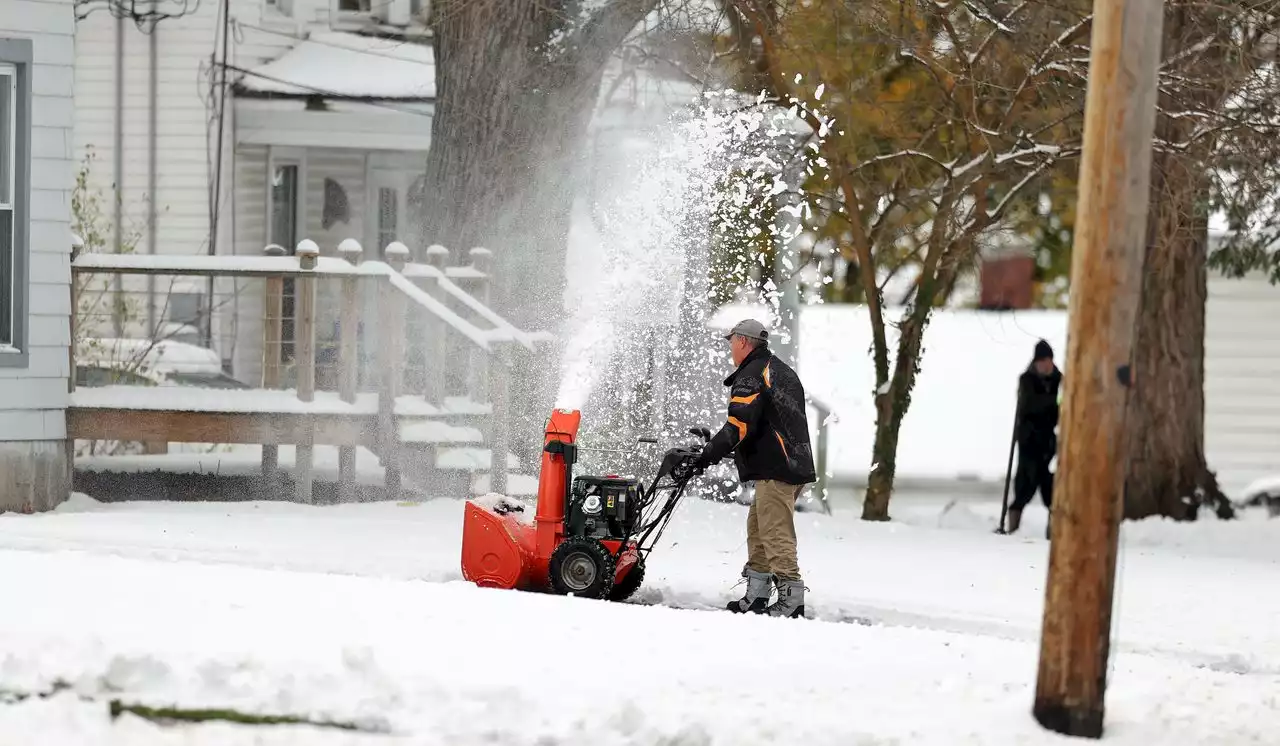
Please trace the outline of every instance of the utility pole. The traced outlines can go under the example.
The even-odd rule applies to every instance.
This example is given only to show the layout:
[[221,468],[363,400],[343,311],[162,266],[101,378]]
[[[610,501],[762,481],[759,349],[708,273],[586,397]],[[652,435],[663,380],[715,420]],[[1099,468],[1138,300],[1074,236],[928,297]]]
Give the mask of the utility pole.
[[1044,728],[1067,735],[1101,738],[1102,732],[1116,561],[1126,471],[1128,386],[1138,383],[1129,369],[1143,266],[1163,12],[1163,0],[1095,0],[1071,280],[1066,378],[1058,472],[1055,479],[1051,546],[1033,715]]

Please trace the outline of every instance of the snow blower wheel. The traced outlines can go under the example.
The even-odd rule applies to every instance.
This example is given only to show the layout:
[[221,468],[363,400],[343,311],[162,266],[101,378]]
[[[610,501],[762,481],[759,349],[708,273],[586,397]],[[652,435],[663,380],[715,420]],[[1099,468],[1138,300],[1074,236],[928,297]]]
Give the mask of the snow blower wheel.
[[624,601],[637,592],[643,583],[645,569],[643,560],[639,560],[620,582],[616,582],[608,598],[612,601]]
[[594,599],[604,599],[609,597],[614,589],[615,565],[612,553],[599,541],[590,537],[576,536],[565,539],[553,552],[550,559],[549,570],[551,585],[556,593]]

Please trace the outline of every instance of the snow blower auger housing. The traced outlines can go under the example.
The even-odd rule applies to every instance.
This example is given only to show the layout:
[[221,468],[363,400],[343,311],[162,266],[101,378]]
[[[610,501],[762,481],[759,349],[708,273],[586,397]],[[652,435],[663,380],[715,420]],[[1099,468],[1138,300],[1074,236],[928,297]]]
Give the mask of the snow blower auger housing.
[[[694,473],[693,465],[703,445],[672,447],[664,455],[656,477],[647,490],[639,480],[616,476],[572,476],[578,453],[577,437],[581,416],[579,410],[553,410],[545,429],[535,517],[529,521],[523,504],[506,498],[470,500],[465,505],[461,558],[463,577],[479,586],[546,592],[600,599],[625,600],[638,590],[644,578],[645,559],[660,537]],[[710,437],[705,429],[690,430],[705,441]]]

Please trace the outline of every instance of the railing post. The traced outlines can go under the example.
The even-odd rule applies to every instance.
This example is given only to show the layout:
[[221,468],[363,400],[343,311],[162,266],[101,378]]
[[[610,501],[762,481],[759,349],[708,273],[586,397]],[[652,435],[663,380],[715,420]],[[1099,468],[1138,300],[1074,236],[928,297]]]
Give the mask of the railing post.
[[509,384],[513,359],[514,343],[503,341],[492,344],[492,365],[489,378],[489,394],[491,409],[488,429],[490,450],[489,491],[505,495],[507,490],[507,458],[509,451],[509,435],[505,426],[510,406],[509,393]]
[[[72,233],[70,260],[71,264],[70,273],[71,282],[69,287],[70,299],[69,335],[68,356],[69,369],[68,380],[68,394],[75,393],[77,378],[76,351],[77,345],[77,317],[79,313],[79,289],[78,276],[74,269],[75,260],[84,249],[84,241],[80,236]],[[72,484],[74,477],[76,450],[73,433],[68,432],[65,440],[66,460],[65,478],[68,485]]]
[[[315,323],[316,279],[314,275],[304,275],[296,282],[299,310],[296,325],[297,363],[297,392],[300,401],[309,402],[314,401],[315,385],[316,346]],[[295,471],[296,495],[300,502],[309,503],[313,501],[314,465],[314,417],[306,417],[301,440],[296,446]],[[319,254],[319,246],[313,241],[306,239],[298,244],[296,253],[303,271],[315,271]]]
[[[425,338],[423,347],[424,375],[423,397],[429,403],[438,405],[443,402],[445,391],[444,379],[446,368],[448,327],[444,321],[431,316],[424,325]],[[429,246],[426,250],[427,264],[437,269],[443,275],[449,254],[448,248],[437,244]],[[437,279],[427,283],[426,291],[439,300],[444,298]]]
[[[361,285],[359,276],[346,276],[341,281],[342,304],[339,325],[339,394],[342,401],[354,403],[356,398],[359,363],[358,354],[358,329],[360,318]],[[354,502],[357,445],[341,445],[339,449],[339,503]],[[340,255],[353,266],[360,266],[364,249],[356,239],[348,238],[341,242],[338,248]]]
[[[386,334],[380,347],[385,358],[382,367],[382,391],[379,401],[379,441],[385,478],[385,487],[388,499],[398,500],[401,492],[401,476],[398,419],[395,411],[403,380],[405,309],[404,294],[388,287],[381,297],[383,316],[380,326],[382,334]],[[384,252],[387,263],[396,272],[403,270],[411,252],[402,242],[389,243]]]
[[[71,283],[69,287],[71,306],[71,311],[69,319],[69,327],[70,343],[68,347],[69,374],[68,379],[68,393],[74,392],[76,387],[76,340],[79,292],[78,278],[74,270],[71,274]],[[84,247],[84,240],[78,235],[73,233],[71,245],[71,263],[73,264]],[[69,453],[74,453],[73,447]]]
[[[282,346],[283,276],[272,276],[264,281],[263,339],[262,362],[262,387],[268,389],[277,389],[280,384]],[[263,444],[262,449],[262,473],[264,477],[273,478],[278,468],[278,444]],[[284,248],[274,243],[265,247],[264,255],[280,257],[288,254]]]
[[[472,347],[469,356],[468,395],[473,401],[481,402],[488,388],[488,375],[489,365],[488,354],[483,350]],[[476,280],[473,295],[486,306],[491,306],[491,284],[492,253],[488,248],[474,247],[469,252],[472,265],[482,276]]]

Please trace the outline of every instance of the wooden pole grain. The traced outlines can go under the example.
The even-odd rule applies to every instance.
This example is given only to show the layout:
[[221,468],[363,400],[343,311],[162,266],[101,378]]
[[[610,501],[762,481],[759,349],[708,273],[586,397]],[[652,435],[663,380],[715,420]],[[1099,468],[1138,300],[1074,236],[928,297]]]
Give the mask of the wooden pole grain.
[[1033,715],[1044,728],[1067,735],[1100,738],[1102,733],[1117,550],[1126,474],[1128,390],[1139,383],[1129,368],[1142,282],[1158,66],[1162,33],[1163,0],[1095,0],[1075,236],[1072,257],[1068,337],[1058,470],[1055,480],[1049,565]]

